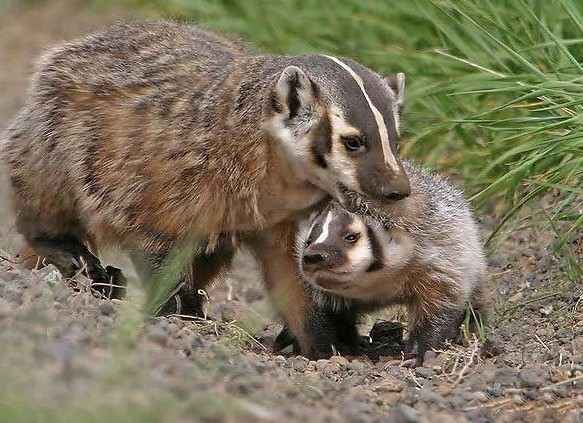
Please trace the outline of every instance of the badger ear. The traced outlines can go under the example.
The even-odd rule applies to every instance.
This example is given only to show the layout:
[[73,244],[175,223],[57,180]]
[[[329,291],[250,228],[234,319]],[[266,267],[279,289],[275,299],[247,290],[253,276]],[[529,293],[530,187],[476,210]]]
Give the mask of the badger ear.
[[283,70],[278,79],[274,89],[274,95],[273,108],[278,113],[286,113],[288,118],[291,119],[302,113],[302,111],[311,107],[316,102],[316,86],[301,69],[296,66],[288,66]]
[[399,73],[391,75],[384,78],[384,80],[395,95],[396,106],[399,116],[401,116],[403,110],[404,104],[405,77],[405,73]]

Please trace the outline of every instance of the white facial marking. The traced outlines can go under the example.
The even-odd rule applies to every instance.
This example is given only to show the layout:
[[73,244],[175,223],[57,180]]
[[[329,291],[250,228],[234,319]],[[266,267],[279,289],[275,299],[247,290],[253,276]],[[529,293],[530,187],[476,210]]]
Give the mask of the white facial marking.
[[329,226],[332,220],[332,213],[333,212],[329,211],[324,222],[320,236],[314,241],[315,244],[323,242],[327,239],[329,232]]
[[392,170],[396,175],[400,170],[397,161],[391,150],[387,131],[383,116],[380,112],[374,105],[365,90],[364,84],[361,77],[353,71],[350,67],[340,60],[332,56],[324,55],[326,57],[332,60],[346,70],[357,83],[367,102],[375,118],[379,132],[382,148],[384,160],[385,162]]

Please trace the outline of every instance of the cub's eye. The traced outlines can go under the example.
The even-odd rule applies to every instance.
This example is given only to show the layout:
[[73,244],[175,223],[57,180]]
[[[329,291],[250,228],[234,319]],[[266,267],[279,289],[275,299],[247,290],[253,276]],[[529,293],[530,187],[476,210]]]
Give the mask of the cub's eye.
[[353,243],[357,242],[360,236],[359,234],[355,233],[349,233],[344,236],[344,240],[348,243]]
[[361,149],[365,146],[365,142],[364,137],[358,136],[353,136],[349,137],[344,137],[343,140],[345,147],[347,150],[352,152],[357,151]]
[[308,237],[306,241],[305,240],[305,245],[308,246],[313,242],[311,241],[313,241],[311,237]]

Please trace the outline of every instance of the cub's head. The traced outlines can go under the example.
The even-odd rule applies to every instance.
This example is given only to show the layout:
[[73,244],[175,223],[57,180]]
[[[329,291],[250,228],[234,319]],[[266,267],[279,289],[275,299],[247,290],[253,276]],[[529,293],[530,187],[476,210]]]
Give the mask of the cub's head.
[[293,64],[284,68],[274,84],[270,101],[271,115],[267,128],[271,135],[283,148],[284,153],[296,171],[349,209],[355,209],[353,202],[359,195],[382,202],[399,200],[410,195],[409,181],[397,153],[404,96],[405,76],[401,73],[383,79],[371,70],[349,59],[321,55],[294,57]]
[[415,251],[412,237],[406,233],[397,229],[387,230],[373,219],[348,212],[337,203],[332,202],[329,207],[313,217],[299,231],[297,242],[298,259],[303,277],[315,287],[339,296],[348,298],[373,301],[387,296],[391,287],[391,276],[406,266]]

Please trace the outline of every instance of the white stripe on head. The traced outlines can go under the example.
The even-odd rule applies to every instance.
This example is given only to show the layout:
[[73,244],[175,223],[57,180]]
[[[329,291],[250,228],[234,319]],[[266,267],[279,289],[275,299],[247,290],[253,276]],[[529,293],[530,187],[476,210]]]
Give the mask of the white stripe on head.
[[362,78],[346,64],[334,56],[322,55],[332,60],[346,70],[357,83],[367,102],[375,118],[376,123],[378,127],[382,148],[384,160],[387,165],[396,173],[399,173],[400,171],[397,161],[391,150],[387,131],[383,116],[380,112],[374,105],[366,92]]
[[331,211],[329,211],[324,222],[320,236],[314,241],[315,244],[323,242],[327,239],[329,232],[329,226],[333,216]]

